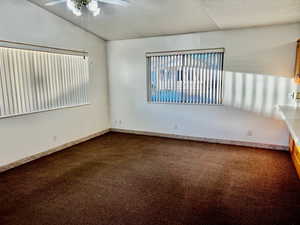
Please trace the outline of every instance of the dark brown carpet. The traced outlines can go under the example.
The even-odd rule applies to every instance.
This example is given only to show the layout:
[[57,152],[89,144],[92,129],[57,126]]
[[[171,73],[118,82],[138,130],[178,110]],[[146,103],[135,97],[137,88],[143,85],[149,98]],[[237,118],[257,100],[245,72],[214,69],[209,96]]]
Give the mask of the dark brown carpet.
[[0,174],[0,225],[23,225],[27,224],[46,225],[71,225],[75,224],[94,225],[98,224],[105,225],[109,224],[154,225],[166,224],[181,225],[216,225],[220,224],[237,225],[300,225],[300,183],[297,177],[288,153],[223,145],[193,142],[151,137],[111,133],[17,168]]

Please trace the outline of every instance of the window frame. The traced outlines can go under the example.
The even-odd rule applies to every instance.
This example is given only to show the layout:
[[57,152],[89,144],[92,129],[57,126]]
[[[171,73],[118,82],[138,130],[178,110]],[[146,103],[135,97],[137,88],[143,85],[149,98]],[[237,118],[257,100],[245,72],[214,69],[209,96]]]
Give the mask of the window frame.
[[[209,106],[224,106],[224,91],[225,87],[224,76],[224,66],[225,52],[226,52],[224,47],[219,47],[221,48],[211,48],[201,49],[183,50],[165,51],[151,52],[147,52],[145,53],[146,63],[146,80],[147,96],[146,96],[148,105],[149,104],[163,104],[184,105],[188,105]],[[219,52],[223,53],[223,55],[221,64],[222,68],[221,73],[222,80],[221,81],[221,93],[220,97],[221,99],[221,103],[217,104],[197,103],[175,102],[168,102],[152,101],[151,98],[151,61],[150,57],[153,56],[169,56],[174,55],[195,54],[208,53],[212,53],[215,52]]]

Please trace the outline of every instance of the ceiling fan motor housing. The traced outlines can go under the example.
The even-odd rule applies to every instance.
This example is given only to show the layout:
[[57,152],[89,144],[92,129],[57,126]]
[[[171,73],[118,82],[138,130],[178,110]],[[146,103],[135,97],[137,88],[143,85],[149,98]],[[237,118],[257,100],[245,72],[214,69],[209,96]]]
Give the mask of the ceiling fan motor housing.
[[77,9],[81,9],[83,7],[88,5],[91,1],[92,0],[73,0],[74,4],[75,2],[75,6]]

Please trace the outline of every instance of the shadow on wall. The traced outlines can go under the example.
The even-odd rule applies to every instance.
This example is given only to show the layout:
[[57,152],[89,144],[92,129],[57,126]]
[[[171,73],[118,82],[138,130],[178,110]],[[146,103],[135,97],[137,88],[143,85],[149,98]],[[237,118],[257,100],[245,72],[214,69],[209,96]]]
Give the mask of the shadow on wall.
[[293,100],[290,96],[293,91],[295,90],[296,86],[294,83],[292,78],[284,76],[277,76],[269,75],[238,72],[224,71],[224,95],[223,104],[226,106],[230,106],[241,110],[253,112],[264,116],[278,118],[276,111],[276,105],[284,105],[293,104]]

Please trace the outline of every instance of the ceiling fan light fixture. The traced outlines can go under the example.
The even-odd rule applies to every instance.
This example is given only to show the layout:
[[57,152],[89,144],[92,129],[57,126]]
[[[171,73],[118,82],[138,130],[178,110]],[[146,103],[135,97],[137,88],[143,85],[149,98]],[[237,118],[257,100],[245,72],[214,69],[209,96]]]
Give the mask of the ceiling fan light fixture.
[[67,8],[72,11],[76,8],[75,5],[74,1],[70,0],[67,0]]
[[98,16],[100,14],[101,10],[102,9],[98,8],[93,12],[93,16]]
[[74,15],[78,16],[78,17],[82,15],[82,14],[81,10],[75,7],[72,11]]
[[82,14],[82,10],[84,7],[94,15],[92,16],[98,16],[101,12],[101,8],[100,8],[98,3],[113,4],[111,5],[127,6],[128,4],[128,0],[52,0],[52,1],[45,4],[47,6],[51,6],[62,3],[65,3],[68,9],[73,12],[73,14],[77,16],[81,16]]
[[88,9],[92,12],[94,12],[98,10],[98,2],[95,0],[91,0],[87,6]]

